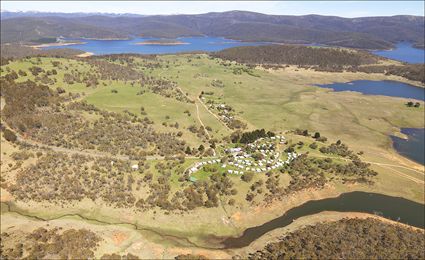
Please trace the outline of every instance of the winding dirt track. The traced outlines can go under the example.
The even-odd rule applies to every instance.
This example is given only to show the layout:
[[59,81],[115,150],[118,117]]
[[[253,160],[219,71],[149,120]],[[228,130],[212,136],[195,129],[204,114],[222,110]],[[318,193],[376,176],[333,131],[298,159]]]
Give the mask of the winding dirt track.
[[[113,155],[113,154],[96,151],[88,151],[73,149],[42,144],[32,140],[27,139],[17,135],[18,139],[17,140],[23,143],[38,147],[43,148],[57,152],[66,153],[70,155],[72,155],[76,154],[91,157],[107,157],[119,160],[130,160],[129,156],[123,155]],[[161,160],[165,159],[165,156],[153,155],[151,156],[145,156],[146,160]],[[196,159],[199,157],[193,156],[185,156],[185,158],[190,159]],[[216,158],[214,157],[203,157],[206,158]],[[171,157],[176,157],[179,155],[175,155]]]
[[203,106],[206,110],[207,111],[219,121],[228,131],[232,131],[225,123],[221,121],[219,117],[208,109],[208,108],[202,101],[199,97],[197,98],[198,100]]
[[198,104],[195,101],[195,104],[197,112],[197,117],[199,122],[204,129],[205,134],[207,135],[208,139],[212,139],[211,138],[207,130],[206,131],[206,127],[200,117]]
[[[207,129],[200,116],[199,109],[197,102],[190,99],[190,100],[194,102],[195,106],[196,106],[197,118],[200,124],[203,128],[208,140],[212,139]],[[185,94],[182,89],[178,86],[176,88],[181,94],[185,95]],[[213,150],[213,155],[215,158],[216,154],[216,152],[214,148]],[[199,98],[198,99],[200,102]],[[201,103],[203,104],[202,101]]]

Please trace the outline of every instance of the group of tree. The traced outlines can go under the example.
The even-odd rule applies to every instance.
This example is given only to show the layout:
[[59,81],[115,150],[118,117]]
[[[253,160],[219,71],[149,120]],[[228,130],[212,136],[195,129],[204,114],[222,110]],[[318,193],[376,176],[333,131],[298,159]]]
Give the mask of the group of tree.
[[279,239],[279,241],[267,244],[264,248],[254,253],[249,254],[248,259],[421,259],[425,258],[425,236],[423,230],[415,230],[411,228],[389,223],[374,219],[370,218],[366,219],[344,219],[334,222],[320,223],[313,226],[308,226],[292,232]]
[[319,149],[319,150],[321,153],[338,155],[339,156],[343,157],[347,157],[351,159],[358,159],[358,157],[353,151],[349,149],[347,145],[338,140],[337,142],[333,143],[328,146],[324,146]]
[[3,135],[3,136],[7,141],[11,142],[15,142],[17,139],[17,137],[15,133],[9,129],[8,129],[4,127],[2,127]]
[[94,251],[98,246],[101,239],[98,235],[86,229],[72,229],[62,230],[62,228],[54,228],[48,229],[41,227],[23,235],[19,232],[4,232],[1,234],[0,247],[0,259],[45,259],[49,258],[66,259],[94,259]]
[[[0,244],[0,258],[3,259],[94,259],[96,250],[99,244],[102,239],[95,233],[86,229],[64,229],[61,227],[47,228],[41,227],[29,232],[5,232],[1,233]],[[104,254],[98,259],[107,260],[137,260],[141,258],[129,253],[122,255],[115,253]]]
[[251,143],[255,141],[260,138],[264,138],[276,136],[274,135],[276,134],[270,131],[267,131],[267,133],[265,129],[259,129],[248,132],[243,132],[237,131],[232,133],[230,138],[231,138],[232,143],[239,143],[246,144]]
[[[327,138],[326,137],[321,135],[320,132],[314,132],[314,134],[311,134],[312,139],[313,138],[317,141],[322,142],[326,142],[327,140]],[[310,134],[308,130],[306,129],[300,129],[298,128],[294,130],[294,132],[295,134],[307,137],[310,136]]]
[[391,75],[400,76],[410,80],[417,81],[425,83],[425,64],[404,64],[402,65],[373,65],[363,66],[349,70],[354,72],[356,71],[368,73],[382,73],[387,75]]
[[[374,170],[370,169],[370,165],[361,161],[358,157],[353,157],[352,161],[345,163],[339,163],[334,161],[330,158],[315,158],[311,157],[306,154],[302,154],[292,161],[278,172],[270,172],[265,175],[269,177],[266,182],[266,187],[268,191],[265,195],[265,202],[270,203],[275,200],[302,190],[309,189],[322,189],[328,182],[335,181],[342,183],[358,183],[373,184],[373,178],[378,174]],[[279,181],[281,174],[286,173],[290,175],[291,179],[288,185],[282,186]]]
[[406,106],[409,107],[414,107],[419,108],[420,107],[420,103],[418,102],[414,102],[410,101],[406,103]]

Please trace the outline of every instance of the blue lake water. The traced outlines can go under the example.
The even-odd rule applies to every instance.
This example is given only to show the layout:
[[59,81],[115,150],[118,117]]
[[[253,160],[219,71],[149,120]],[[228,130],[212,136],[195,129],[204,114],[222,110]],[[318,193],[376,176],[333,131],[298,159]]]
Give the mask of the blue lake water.
[[372,51],[372,53],[385,57],[392,59],[409,63],[424,63],[425,59],[425,50],[412,47],[412,44],[406,42],[402,42],[397,44],[395,49],[389,50]]
[[262,45],[266,43],[252,42],[242,42],[229,39],[214,37],[183,37],[176,40],[188,44],[174,45],[137,45],[137,43],[149,40],[160,40],[157,38],[137,38],[126,40],[99,40],[77,39],[66,39],[69,40],[79,40],[86,43],[82,44],[63,46],[52,46],[43,49],[72,48],[82,50],[87,52],[91,52],[97,55],[105,54],[128,53],[151,54],[158,54],[173,53],[197,51],[217,51],[228,48],[240,46],[251,46]]
[[[87,52],[91,52],[98,55],[105,54],[130,53],[151,54],[159,54],[198,51],[219,51],[228,48],[242,46],[255,46],[260,45],[271,44],[273,43],[259,42],[243,42],[235,40],[218,37],[185,37],[177,38],[177,40],[188,44],[176,45],[137,45],[137,43],[149,40],[160,40],[157,38],[143,38],[142,37],[125,40],[100,40],[78,39],[66,39],[69,40],[79,40],[86,43],[82,44],[63,46],[54,46],[43,48],[46,49],[69,48],[79,49]],[[425,51],[422,49],[413,48],[411,44],[403,42],[396,45],[395,49],[383,51],[372,51],[372,53],[385,57],[410,63],[424,63],[424,55]],[[319,46],[326,47],[326,46],[314,44],[306,44],[309,46]]]
[[359,80],[346,83],[334,83],[332,84],[316,85],[323,88],[329,88],[339,92],[342,91],[354,91],[362,93],[368,95],[380,95],[413,99],[418,100],[425,100],[425,89],[411,85],[399,82],[393,81],[379,81]]
[[425,163],[425,128],[402,128],[401,131],[404,134],[409,138],[405,139],[394,136],[390,136],[393,142],[393,146],[396,151],[400,154],[412,160],[424,165]]

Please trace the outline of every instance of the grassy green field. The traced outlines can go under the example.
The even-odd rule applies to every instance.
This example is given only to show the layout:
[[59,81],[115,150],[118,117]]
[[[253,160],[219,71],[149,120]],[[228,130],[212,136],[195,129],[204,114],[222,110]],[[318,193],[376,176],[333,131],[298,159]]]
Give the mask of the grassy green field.
[[[79,98],[101,109],[116,112],[128,111],[144,118],[140,111],[143,106],[148,118],[154,121],[153,127],[160,132],[183,132],[182,138],[192,147],[207,143],[187,129],[192,125],[199,127],[203,124],[212,128],[209,134],[220,141],[232,133],[197,99],[201,92],[213,92],[212,99],[227,104],[234,108],[238,117],[247,124],[249,130],[260,128],[280,132],[301,128],[313,132],[317,131],[328,138],[327,144],[341,140],[357,153],[362,151],[361,159],[371,163],[371,167],[379,173],[373,186],[365,185],[346,185],[338,184],[317,193],[306,192],[276,203],[265,210],[259,204],[263,197],[259,195],[252,206],[244,199],[252,183],[258,180],[266,180],[265,174],[257,174],[251,183],[243,182],[239,176],[229,176],[238,188],[235,206],[227,205],[227,201],[222,201],[218,208],[201,208],[188,213],[166,213],[157,209],[142,213],[131,209],[115,209],[97,202],[85,200],[64,208],[46,203],[18,203],[22,209],[42,217],[53,218],[70,213],[111,222],[135,223],[142,228],[152,229],[169,234],[186,237],[203,244],[206,236],[235,236],[248,227],[259,225],[308,200],[332,196],[352,190],[372,191],[405,198],[424,203],[424,167],[399,155],[393,150],[389,135],[399,132],[400,127],[424,127],[424,103],[418,108],[405,107],[406,99],[380,96],[368,96],[351,92],[334,92],[318,88],[313,85],[335,82],[344,82],[363,79],[374,80],[396,79],[385,75],[356,73],[330,73],[292,68],[273,71],[258,68],[249,73],[235,74],[233,70],[244,66],[213,59],[206,55],[158,55],[159,68],[147,69],[143,67],[145,60],[136,58],[137,68],[154,77],[161,77],[174,81],[196,103],[186,103],[150,92],[139,95],[140,87],[132,87],[129,81],[101,81],[97,87],[87,87],[80,83],[68,85],[63,82],[64,72],[74,69],[84,72],[90,72],[90,66],[82,61],[42,57],[37,65],[47,70],[53,69],[52,61],[60,60],[62,64],[57,70],[57,75],[52,76],[56,81],[52,88],[61,87],[71,93],[85,93]],[[28,69],[36,63],[34,59],[12,62],[1,69],[24,70],[28,75],[18,80],[35,79]],[[287,133],[287,137],[295,143],[301,141],[306,144],[298,151],[320,157],[320,151],[308,147],[313,139]],[[2,158],[2,171],[7,168],[6,164],[11,160],[10,153],[16,150],[2,138],[2,153],[6,152]],[[170,178],[171,191],[181,189],[178,175],[173,173]],[[150,170],[157,179],[159,174],[154,166],[163,160],[149,160]],[[207,180],[210,173],[201,170],[192,175],[199,180]],[[187,168],[198,161],[207,159],[186,158],[181,167]],[[215,80],[223,81],[224,87],[215,87],[210,84]],[[220,152],[230,145],[221,143],[216,151]],[[281,177],[281,183],[289,183],[290,179],[289,175]],[[169,125],[178,122],[179,128],[164,126],[164,121]],[[338,162],[345,163],[342,158],[333,158]],[[225,171],[217,164],[218,172]],[[88,119],[92,115],[84,114]],[[126,248],[115,246],[121,250]]]
[[[263,128],[278,131],[300,128],[320,132],[331,140],[335,141],[340,139],[347,143],[358,151],[362,151],[372,159],[380,160],[376,154],[387,152],[391,154],[391,159],[387,158],[383,160],[391,161],[394,154],[391,147],[391,142],[388,135],[398,132],[400,127],[424,127],[424,108],[423,104],[419,109],[405,107],[406,99],[380,96],[369,96],[351,92],[334,92],[316,87],[313,85],[335,82],[345,82],[357,79],[381,80],[389,78],[383,75],[356,73],[328,73],[289,68],[282,71],[270,71],[259,70],[255,73],[261,77],[250,76],[246,73],[234,76],[232,66],[227,67],[221,66],[215,61],[203,56],[188,63],[186,57],[172,56],[160,57],[165,61],[169,60],[178,61],[179,66],[167,70],[167,77],[177,81],[183,90],[194,96],[203,91],[209,91],[214,92],[214,96],[235,108],[243,119],[253,128]],[[220,79],[226,87],[222,88],[207,86],[213,79]],[[204,77],[195,77],[201,73]]]

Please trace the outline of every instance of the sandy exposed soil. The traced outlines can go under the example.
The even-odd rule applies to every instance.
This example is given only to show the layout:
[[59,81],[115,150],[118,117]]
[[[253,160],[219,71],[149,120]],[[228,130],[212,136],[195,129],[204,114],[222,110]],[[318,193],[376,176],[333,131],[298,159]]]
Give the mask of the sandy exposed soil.
[[94,55],[94,53],[90,52],[86,52],[81,54],[76,55],[76,57],[85,58],[85,57],[89,57]]

